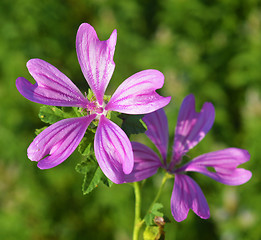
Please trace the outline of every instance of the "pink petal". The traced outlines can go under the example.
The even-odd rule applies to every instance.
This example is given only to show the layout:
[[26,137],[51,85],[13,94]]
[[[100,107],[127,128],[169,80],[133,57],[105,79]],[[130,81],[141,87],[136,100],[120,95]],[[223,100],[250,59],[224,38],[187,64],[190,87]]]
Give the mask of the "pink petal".
[[160,152],[162,156],[164,163],[166,164],[167,151],[168,147],[168,141],[169,137],[168,128],[168,123],[166,115],[164,110],[163,108],[154,112],[147,114],[143,117],[143,120],[146,124],[148,129],[146,132],[146,134],[156,146]]
[[30,73],[37,83],[31,84],[29,81],[22,77],[19,77],[16,81],[16,85],[18,90],[23,96],[31,101],[38,103],[49,105],[60,106],[65,106],[84,107],[88,104],[88,100],[84,97],[80,91],[72,82],[72,81],[56,68],[50,64],[40,59],[32,59],[27,62],[27,67]]
[[119,86],[106,106],[105,110],[110,110],[128,114],[144,114],[152,112],[161,108],[167,105],[170,101],[171,97],[162,97],[154,91],[163,86],[164,82],[164,75],[160,72],[156,70],[144,70],[133,75],[127,79]]
[[117,125],[102,115],[95,135],[94,146],[95,155],[100,167],[104,173],[109,179],[115,183],[119,184],[124,182],[124,175],[130,173],[133,169],[134,163],[132,147],[130,142],[127,136],[123,130]]
[[76,49],[79,63],[81,67],[83,74],[87,81],[90,87],[94,93],[100,105],[103,103],[103,98],[105,91],[113,73],[115,66],[113,59],[116,42],[117,38],[117,34],[116,30],[113,31],[109,39],[105,41],[100,41],[93,27],[86,23],[80,25],[77,33],[76,42]]
[[173,217],[176,221],[180,222],[186,219],[190,208],[201,218],[206,219],[210,217],[210,214],[208,205],[204,195],[202,191],[196,182],[188,176],[180,174],[176,174],[175,179],[174,186],[171,198],[171,209]]
[[125,176],[125,182],[135,182],[143,180],[150,177],[156,173],[158,169],[162,164],[157,154],[151,149],[145,145],[142,144],[137,142],[131,142],[134,156],[134,166],[133,170],[130,174],[126,175]]
[[56,166],[61,163],[69,157],[79,144],[84,135],[86,130],[88,126],[91,122],[97,115],[84,116],[86,117],[64,119],[53,124],[46,129],[38,135],[30,145],[27,151],[29,159],[33,161],[37,161],[39,169],[48,169]]
[[173,147],[173,152],[172,165],[176,164],[180,162],[182,157],[188,150],[192,148],[202,140],[211,128],[214,122],[215,115],[215,111],[214,106],[210,103],[206,102],[199,113],[195,111],[195,100],[194,95],[190,94],[184,99],[179,112],[177,124],[175,132],[175,135]]
[[[224,184],[231,185],[238,185],[242,184],[246,182],[251,178],[252,174],[250,171],[241,168],[237,168],[237,166],[248,161],[250,158],[248,151],[242,149],[234,148],[228,148],[223,150],[208,153],[200,156],[191,161],[179,170],[185,171],[190,171],[199,172],[215,180]],[[212,171],[207,168],[209,167],[213,168]]]

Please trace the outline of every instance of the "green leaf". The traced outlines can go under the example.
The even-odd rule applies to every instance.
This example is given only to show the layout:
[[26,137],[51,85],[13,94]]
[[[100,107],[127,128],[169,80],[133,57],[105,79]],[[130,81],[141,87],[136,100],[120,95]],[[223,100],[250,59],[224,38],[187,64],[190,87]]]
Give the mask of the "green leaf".
[[79,153],[85,156],[88,156],[94,152],[94,139],[95,133],[89,130],[88,129],[85,135],[81,141],[78,147],[78,149]]
[[113,184],[113,182],[104,175],[101,179],[104,185],[108,186],[106,187],[111,187]]
[[83,109],[76,107],[61,107],[61,109],[64,113],[64,118],[82,117],[83,116],[82,111]]
[[89,88],[88,89],[87,98],[90,102],[95,96],[91,89]]
[[[89,87],[87,95],[87,99],[91,102],[94,100],[96,100],[95,94],[93,92]],[[111,95],[104,95],[103,100],[105,103],[108,103],[111,97]]]
[[47,128],[47,126],[41,128],[40,129],[36,129],[35,132],[36,135],[40,134],[41,132]]
[[76,165],[76,171],[82,174],[84,174],[84,178],[82,186],[82,191],[84,195],[89,193],[95,189],[101,181],[105,184],[105,185],[110,187],[112,184],[112,182],[108,179],[106,177],[103,173],[99,166],[97,162],[93,160],[86,160],[88,161],[83,161],[80,163]]
[[121,127],[127,135],[128,137],[132,134],[136,134],[143,133],[147,130],[147,126],[146,125],[142,120],[142,117],[145,115],[136,115],[120,114],[118,117],[123,120]]
[[110,119],[117,124],[117,121],[121,123],[122,122],[119,118],[119,113],[112,111],[108,111],[107,114],[106,118],[107,117],[109,119]]
[[84,195],[89,193],[98,186],[99,183],[103,175],[103,174],[100,168],[99,168],[98,164],[96,165],[93,164],[92,167],[88,168],[88,170],[86,174],[85,173],[84,181],[82,186],[82,190]]
[[52,124],[60,120],[64,119],[64,112],[60,109],[54,106],[42,106],[40,109],[39,113],[39,117],[43,122],[47,123]]
[[144,218],[145,222],[147,226],[150,226],[154,224],[154,219],[156,216],[159,217],[163,217],[163,213],[162,213],[159,211],[158,210],[164,207],[163,206],[161,203],[155,203],[152,207],[150,211],[148,212]]
[[67,112],[64,111],[64,110],[54,106],[41,106],[39,113],[39,117],[43,122],[47,123],[52,124],[63,119],[70,117],[75,117],[76,115],[73,111]]
[[111,95],[104,95],[104,98],[103,99],[105,103],[108,103],[110,101],[111,97]]
[[84,180],[82,186],[82,190],[84,195],[89,193],[98,186],[98,184],[103,176],[103,174],[97,163],[93,161],[84,161],[76,165],[76,171],[82,174],[84,174]]

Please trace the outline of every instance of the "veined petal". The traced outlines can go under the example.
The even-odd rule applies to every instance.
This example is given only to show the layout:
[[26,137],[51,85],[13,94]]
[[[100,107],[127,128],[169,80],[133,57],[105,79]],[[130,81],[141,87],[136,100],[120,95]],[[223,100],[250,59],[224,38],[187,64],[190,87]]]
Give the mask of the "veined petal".
[[125,182],[135,182],[143,180],[150,177],[156,173],[159,167],[163,166],[162,165],[161,161],[156,153],[151,149],[145,145],[142,144],[137,142],[131,142],[134,156],[134,166],[133,170],[130,174],[126,174],[125,177]]
[[168,141],[169,137],[168,128],[168,123],[166,115],[164,110],[163,108],[154,112],[147,114],[143,117],[143,120],[146,124],[148,129],[145,133],[157,147],[161,154],[164,162],[166,164],[167,151],[168,147]]
[[118,87],[108,103],[105,108],[106,110],[110,110],[128,114],[144,114],[152,112],[161,108],[167,105],[170,101],[171,97],[163,97],[156,93],[155,90],[161,88],[164,83],[164,75],[160,72],[156,70],[144,70],[133,75],[127,79]]
[[206,219],[210,217],[210,214],[208,205],[204,195],[201,189],[195,181],[188,176],[180,174],[176,174],[175,179],[174,186],[171,198],[171,209],[173,217],[176,221],[180,222],[186,219],[190,208],[201,218]]
[[79,144],[84,135],[86,130],[88,126],[91,122],[97,115],[84,116],[86,117],[72,118],[64,119],[53,124],[46,129],[38,135],[30,145],[27,151],[29,159],[33,161],[37,161],[39,169],[48,169],[56,166],[61,163],[69,157]]
[[83,74],[87,81],[90,87],[94,93],[100,105],[103,103],[103,98],[105,91],[113,73],[115,66],[113,59],[117,37],[117,33],[116,30],[113,31],[109,39],[105,41],[100,41],[97,36],[96,32],[92,26],[86,23],[80,25],[77,33],[76,42],[76,49],[79,63],[81,67]]
[[[246,150],[235,148],[228,148],[223,150],[212,152],[199,156],[188,163],[179,170],[186,171],[190,171],[199,172],[215,180],[224,184],[231,185],[238,185],[242,184],[246,182],[251,178],[252,174],[250,171],[241,168],[237,168],[237,166],[248,161],[250,158],[250,154]],[[213,170],[208,170],[209,167],[213,168]]]
[[133,169],[134,163],[132,147],[130,142],[127,136],[123,130],[117,125],[102,115],[100,119],[98,127],[96,131],[94,143],[94,147],[95,155],[100,167],[104,173],[109,179],[115,183],[119,184],[124,182],[124,175],[130,173]]
[[192,148],[202,140],[211,128],[214,122],[215,115],[215,111],[214,106],[210,103],[206,102],[199,113],[195,111],[195,99],[194,95],[190,94],[183,101],[179,112],[178,119],[175,132],[175,136],[174,140],[173,149],[172,166],[180,162],[182,157],[188,150]]
[[86,107],[88,101],[70,79],[61,72],[56,68],[50,64],[40,59],[32,59],[27,62],[27,67],[30,73],[37,83],[33,84],[26,79],[20,76],[16,81],[16,85],[19,92],[26,98],[31,101],[47,105],[59,106],[63,106]]

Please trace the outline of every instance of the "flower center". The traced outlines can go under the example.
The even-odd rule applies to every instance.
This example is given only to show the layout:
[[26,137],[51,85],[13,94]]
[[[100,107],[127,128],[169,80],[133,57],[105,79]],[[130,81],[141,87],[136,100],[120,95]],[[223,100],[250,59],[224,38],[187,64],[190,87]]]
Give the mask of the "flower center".
[[88,89],[88,95],[86,92],[85,95],[89,102],[88,103],[85,109],[81,110],[87,115],[96,114],[96,116],[95,120],[99,120],[102,115],[106,117],[110,118],[110,111],[105,110],[105,107],[108,102],[110,98],[110,96],[104,95],[103,101],[104,102],[100,105],[91,89]]
[[87,106],[86,111],[87,109],[87,114],[95,114],[97,115],[95,119],[98,119],[99,120],[102,115],[106,116],[107,115],[107,111],[104,109],[106,104],[103,102],[102,106],[95,100],[91,101],[90,100],[90,104]]

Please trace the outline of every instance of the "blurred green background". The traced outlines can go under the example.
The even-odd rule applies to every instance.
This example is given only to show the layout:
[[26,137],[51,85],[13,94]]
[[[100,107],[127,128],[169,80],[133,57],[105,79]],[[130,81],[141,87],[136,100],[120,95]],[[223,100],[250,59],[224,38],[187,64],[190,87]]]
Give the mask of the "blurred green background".
[[[243,186],[228,187],[198,174],[193,175],[201,186],[210,206],[211,216],[210,220],[202,220],[190,211],[188,219],[181,223],[176,223],[171,215],[169,203],[172,190],[173,182],[167,182],[161,200],[164,205],[164,213],[172,220],[166,227],[166,239],[203,239],[242,240],[261,239],[261,194],[261,149],[260,145],[261,127],[261,5],[259,0],[240,1],[236,0],[197,0],[193,1],[185,0],[88,0],[0,0],[0,7],[0,191],[0,239],[16,240],[107,239],[126,240],[131,239],[133,219],[133,193],[131,185],[114,185],[111,189],[101,185],[90,194],[83,196],[81,190],[82,176],[74,170],[75,166],[82,158],[76,151],[67,161],[53,169],[41,171],[27,158],[26,149],[34,137],[34,129],[44,126],[38,117],[39,105],[27,100],[20,95],[15,86],[16,77],[22,76],[33,81],[26,68],[26,62],[32,58],[40,58],[54,65],[68,76],[83,92],[87,90],[87,85],[79,67],[75,50],[75,40],[77,29],[82,22],[87,22],[94,26],[100,39],[107,39],[115,27],[118,32],[118,37],[114,59],[116,64],[115,72],[106,93],[111,94],[123,80],[136,72],[153,67],[163,72],[165,76],[165,85],[159,92],[165,96],[172,96],[171,104],[165,108],[169,119],[171,137],[172,139],[178,110],[182,100],[188,93],[194,93],[198,111],[205,101],[211,101],[216,107],[216,120],[213,128],[205,139],[190,153],[191,157],[210,151],[232,146],[248,149],[251,154],[251,161],[243,166],[253,172],[252,180]],[[160,173],[147,182],[143,194],[143,203],[144,211],[152,199],[161,178]]]

